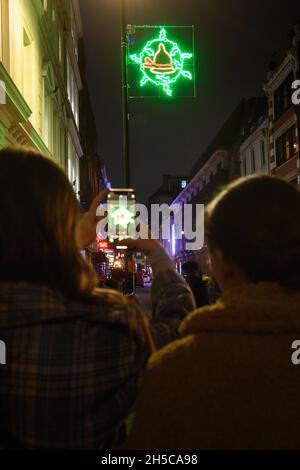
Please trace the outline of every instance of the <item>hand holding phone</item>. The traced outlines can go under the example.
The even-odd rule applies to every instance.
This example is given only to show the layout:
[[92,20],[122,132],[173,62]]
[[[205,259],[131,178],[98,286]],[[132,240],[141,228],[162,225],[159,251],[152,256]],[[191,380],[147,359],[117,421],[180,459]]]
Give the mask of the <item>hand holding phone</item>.
[[[134,227],[135,219],[135,212],[136,196],[133,189],[111,189],[107,196],[108,219],[108,224],[110,244],[115,247],[119,246],[120,242],[128,238],[130,234],[130,228]],[[126,246],[120,246],[120,249],[126,249]]]
[[76,235],[77,243],[80,249],[86,248],[94,242],[96,238],[96,228],[101,218],[97,216],[97,209],[100,203],[105,199],[108,194],[108,190],[102,190],[94,199],[90,207],[89,211],[84,214],[78,225]]

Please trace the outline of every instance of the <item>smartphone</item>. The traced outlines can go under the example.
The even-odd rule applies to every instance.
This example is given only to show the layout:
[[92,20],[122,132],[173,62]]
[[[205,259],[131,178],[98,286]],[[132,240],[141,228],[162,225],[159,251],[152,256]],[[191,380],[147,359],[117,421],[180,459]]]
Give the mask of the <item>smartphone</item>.
[[111,189],[107,197],[108,223],[109,240],[112,247],[119,249],[126,249],[126,247],[118,246],[119,242],[129,237],[130,231],[134,228],[135,220],[135,215],[136,195],[134,189]]

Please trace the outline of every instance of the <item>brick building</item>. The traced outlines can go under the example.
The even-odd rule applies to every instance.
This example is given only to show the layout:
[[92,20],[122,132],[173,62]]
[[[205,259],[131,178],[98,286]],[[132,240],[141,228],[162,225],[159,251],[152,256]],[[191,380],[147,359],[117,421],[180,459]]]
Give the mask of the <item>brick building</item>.
[[300,78],[300,21],[293,28],[290,35],[290,42],[288,50],[284,55],[277,63],[271,62],[266,80],[264,84],[264,89],[268,98],[269,118],[269,147],[270,169],[272,174],[291,182],[300,186],[299,133],[300,124],[299,113],[299,107],[292,104],[292,95],[293,91],[292,86],[293,81]]

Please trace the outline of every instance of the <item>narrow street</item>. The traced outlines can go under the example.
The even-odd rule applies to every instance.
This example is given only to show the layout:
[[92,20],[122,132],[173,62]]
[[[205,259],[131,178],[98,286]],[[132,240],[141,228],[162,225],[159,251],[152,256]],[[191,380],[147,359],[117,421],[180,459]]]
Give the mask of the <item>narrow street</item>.
[[150,298],[151,290],[151,284],[147,284],[142,288],[136,288],[136,293],[135,293],[138,300],[146,312],[151,315],[151,296]]
[[300,181],[300,0],[12,0],[0,0],[0,454],[18,467],[34,464],[65,467],[76,466],[106,470],[110,466],[138,470],[141,466],[176,465],[204,470],[205,464],[243,468],[244,464],[292,466],[300,452]]

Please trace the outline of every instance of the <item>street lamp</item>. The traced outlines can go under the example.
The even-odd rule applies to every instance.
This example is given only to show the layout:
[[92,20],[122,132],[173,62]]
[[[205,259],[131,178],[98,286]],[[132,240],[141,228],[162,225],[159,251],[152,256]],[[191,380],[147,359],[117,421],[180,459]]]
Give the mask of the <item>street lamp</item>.
[[129,120],[130,118],[129,113],[128,90],[128,73],[127,64],[128,50],[127,29],[126,0],[121,0],[121,38],[122,72],[122,105],[123,127],[123,148],[124,170],[125,187],[130,188],[130,135]]

